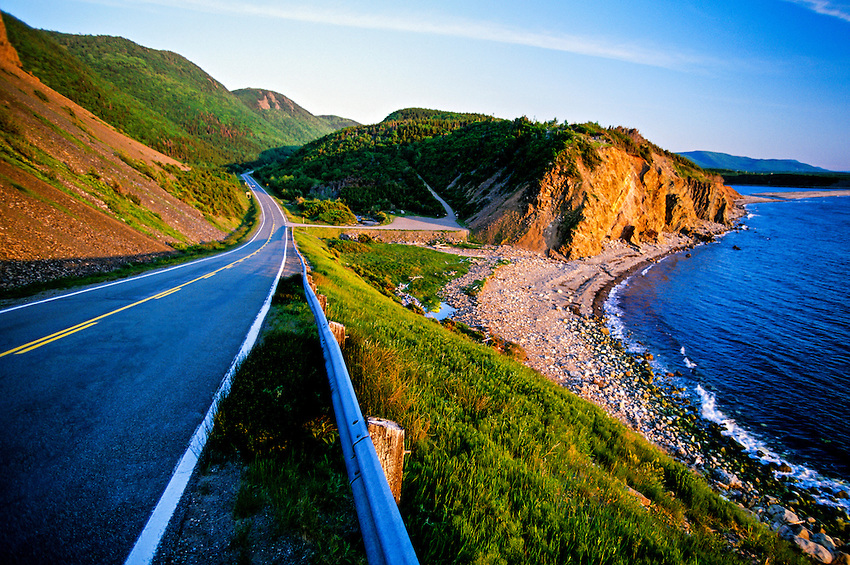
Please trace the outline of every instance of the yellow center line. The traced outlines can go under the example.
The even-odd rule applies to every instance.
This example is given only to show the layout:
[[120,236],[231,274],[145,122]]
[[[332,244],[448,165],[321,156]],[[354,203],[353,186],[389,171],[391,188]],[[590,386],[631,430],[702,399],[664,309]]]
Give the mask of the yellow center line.
[[253,257],[269,244],[275,232],[276,223],[273,219],[271,233],[266,241],[262,246],[252,253],[225,266],[175,287],[101,315],[81,323],[1,353],[0,357],[12,354],[24,354],[40,347],[96,325],[100,320],[140,305],[151,300],[160,299],[175,293],[183,288],[201,280],[210,278],[221,271],[231,268],[237,263]]
[[177,287],[163,292],[153,297],[153,298],[158,300],[159,299],[166,297],[179,291],[183,287]]
[[81,326],[61,332],[50,339],[42,339],[36,344],[16,352],[16,354],[22,354],[57,340],[61,339],[79,331],[81,331],[97,324],[97,322],[91,322]]

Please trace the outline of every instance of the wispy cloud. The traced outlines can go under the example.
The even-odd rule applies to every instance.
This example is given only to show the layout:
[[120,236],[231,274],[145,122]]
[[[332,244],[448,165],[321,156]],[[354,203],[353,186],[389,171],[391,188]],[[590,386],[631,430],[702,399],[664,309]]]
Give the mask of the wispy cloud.
[[127,0],[132,3],[161,5],[195,10],[200,12],[252,16],[364,29],[435,35],[525,46],[621,61],[656,67],[681,70],[715,64],[707,58],[688,52],[616,41],[602,37],[593,37],[537,31],[508,26],[495,22],[409,14],[400,15],[381,13],[353,12],[341,3],[331,7],[315,6],[285,6],[252,2],[230,2],[222,0]]
[[838,2],[827,0],[786,0],[804,6],[813,11],[819,14],[838,18],[850,23],[850,4],[843,2]]

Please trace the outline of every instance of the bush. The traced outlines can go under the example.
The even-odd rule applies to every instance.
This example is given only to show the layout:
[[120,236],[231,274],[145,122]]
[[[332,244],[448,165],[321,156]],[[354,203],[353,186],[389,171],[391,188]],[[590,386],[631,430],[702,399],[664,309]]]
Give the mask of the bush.
[[314,221],[321,222],[333,225],[343,225],[356,223],[356,218],[349,208],[342,202],[338,200],[305,200],[301,205],[303,215]]

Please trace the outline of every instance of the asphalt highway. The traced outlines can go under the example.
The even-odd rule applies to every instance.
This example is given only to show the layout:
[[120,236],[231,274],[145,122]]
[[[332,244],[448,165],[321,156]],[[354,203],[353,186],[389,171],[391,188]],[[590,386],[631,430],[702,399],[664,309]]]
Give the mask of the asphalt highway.
[[[247,335],[282,268],[287,235],[282,213],[264,192],[254,191],[263,208],[263,222],[252,241],[236,250],[174,268],[164,269],[114,284],[69,293],[45,302],[0,311],[0,563],[123,563],[148,519]],[[285,270],[295,270],[299,260],[290,248]]]

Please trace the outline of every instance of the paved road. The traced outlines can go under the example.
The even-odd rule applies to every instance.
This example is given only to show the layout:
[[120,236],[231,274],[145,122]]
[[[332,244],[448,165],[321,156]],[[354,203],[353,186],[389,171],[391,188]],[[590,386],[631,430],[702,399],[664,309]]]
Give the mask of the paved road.
[[[281,269],[287,232],[280,212],[267,195],[255,192],[263,207],[263,225],[252,242],[233,252],[71,296],[0,313],[0,563],[122,563],[131,550],[236,355]],[[290,250],[287,270],[296,268],[297,258]]]

